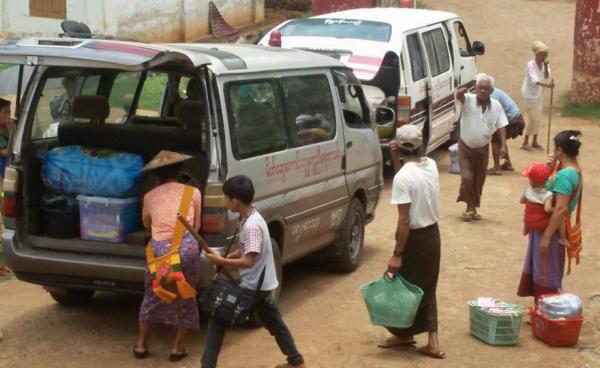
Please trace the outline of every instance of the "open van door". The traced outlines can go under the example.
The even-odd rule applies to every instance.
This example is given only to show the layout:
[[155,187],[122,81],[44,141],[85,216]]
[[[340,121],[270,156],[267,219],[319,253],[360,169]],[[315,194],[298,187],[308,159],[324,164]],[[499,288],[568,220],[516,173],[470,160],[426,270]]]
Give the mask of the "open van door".
[[429,114],[429,132],[428,151],[443,143],[452,130],[455,119],[454,74],[448,48],[448,36],[440,23],[434,26],[426,27],[419,31],[420,36],[429,71],[428,80]]

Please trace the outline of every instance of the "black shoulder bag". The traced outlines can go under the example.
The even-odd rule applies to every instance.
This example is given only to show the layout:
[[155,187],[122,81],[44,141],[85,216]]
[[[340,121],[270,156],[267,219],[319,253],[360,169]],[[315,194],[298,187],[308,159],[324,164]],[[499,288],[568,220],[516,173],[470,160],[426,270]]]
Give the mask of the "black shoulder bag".
[[[265,265],[259,279],[256,290],[244,288],[227,279],[221,278],[214,279],[210,288],[201,294],[199,300],[201,309],[211,318],[216,320],[220,323],[226,325],[236,325],[243,326],[248,324],[264,280],[266,265]],[[228,255],[237,234],[237,230],[226,252]]]
[[243,326],[248,324],[259,295],[260,290],[262,286],[266,269],[265,265],[259,279],[257,288],[254,290],[241,287],[224,278],[218,278],[214,280],[212,286],[207,290],[205,298],[201,305],[203,311],[211,318],[216,320],[220,323],[226,325],[236,325]]

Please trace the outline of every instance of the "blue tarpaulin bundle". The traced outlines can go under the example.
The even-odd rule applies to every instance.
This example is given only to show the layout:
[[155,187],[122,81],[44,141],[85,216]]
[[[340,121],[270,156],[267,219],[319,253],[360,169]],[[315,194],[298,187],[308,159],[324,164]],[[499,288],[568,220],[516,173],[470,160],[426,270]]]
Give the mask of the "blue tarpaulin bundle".
[[141,173],[144,163],[141,155],[102,149],[88,148],[78,146],[63,146],[48,151],[45,157],[42,174],[44,183],[48,188],[57,193],[73,193],[94,196],[114,198],[123,198],[134,197],[138,195]]

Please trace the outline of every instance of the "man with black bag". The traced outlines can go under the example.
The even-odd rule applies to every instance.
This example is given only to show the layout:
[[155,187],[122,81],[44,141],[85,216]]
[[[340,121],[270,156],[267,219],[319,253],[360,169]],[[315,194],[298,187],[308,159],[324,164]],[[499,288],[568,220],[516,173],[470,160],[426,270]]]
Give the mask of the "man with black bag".
[[[263,218],[252,205],[254,190],[251,180],[246,175],[239,175],[229,179],[224,183],[223,188],[228,209],[233,212],[238,212],[240,216],[240,225],[239,237],[240,249],[224,258],[215,253],[206,254],[210,261],[219,266],[239,269],[240,287],[246,289],[244,292],[255,291],[254,307],[264,326],[275,339],[281,351],[287,358],[287,364],[279,365],[280,368],[289,367],[305,367],[303,357],[297,349],[293,337],[282,318],[275,301],[271,296],[271,292],[278,287],[278,282],[273,258],[273,254],[269,231],[266,223]],[[212,315],[209,319],[205,349],[201,362],[203,368],[213,368],[217,366],[217,361],[225,333],[229,324],[218,311],[213,311]]]

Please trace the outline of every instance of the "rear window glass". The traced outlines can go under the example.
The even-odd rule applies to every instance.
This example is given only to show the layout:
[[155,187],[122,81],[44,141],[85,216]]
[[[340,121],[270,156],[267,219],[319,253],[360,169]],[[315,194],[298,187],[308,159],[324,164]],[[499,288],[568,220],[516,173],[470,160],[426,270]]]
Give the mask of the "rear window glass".
[[386,23],[360,20],[320,18],[318,19],[300,19],[289,22],[279,30],[282,36],[326,37],[344,39],[355,39],[384,42],[388,42],[391,34],[391,25]]

